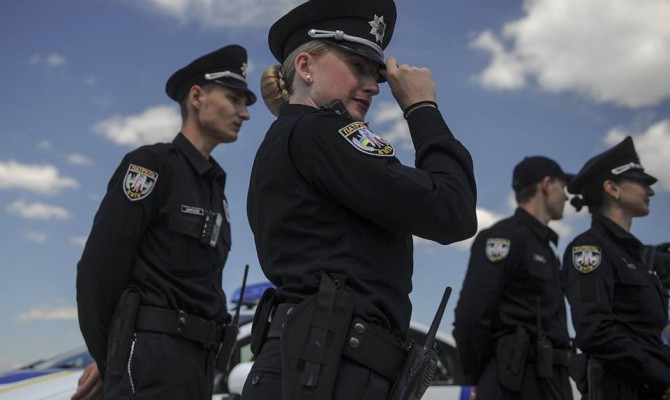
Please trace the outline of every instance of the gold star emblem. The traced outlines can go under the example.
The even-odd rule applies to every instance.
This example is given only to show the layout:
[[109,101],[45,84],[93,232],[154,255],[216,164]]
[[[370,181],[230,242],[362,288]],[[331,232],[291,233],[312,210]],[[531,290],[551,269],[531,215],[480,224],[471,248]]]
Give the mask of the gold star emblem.
[[368,22],[372,28],[370,33],[374,35],[377,42],[382,43],[385,32],[386,26],[383,16],[379,17],[376,15],[374,15],[374,20]]

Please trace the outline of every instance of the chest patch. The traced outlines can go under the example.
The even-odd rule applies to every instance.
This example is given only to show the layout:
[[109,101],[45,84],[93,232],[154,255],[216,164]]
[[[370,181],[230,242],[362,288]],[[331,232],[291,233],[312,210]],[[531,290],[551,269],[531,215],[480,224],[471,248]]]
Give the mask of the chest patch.
[[353,122],[338,131],[346,140],[358,150],[364,153],[376,156],[389,157],[394,155],[395,151],[394,147],[379,136],[374,134],[364,122]]
[[133,164],[130,164],[123,181],[123,189],[125,194],[129,200],[134,201],[140,200],[146,197],[150,194],[154,187],[158,178],[158,173],[144,167]]
[[511,242],[509,239],[499,238],[489,238],[486,243],[485,253],[488,259],[492,262],[496,262],[501,260],[507,257],[509,253]]
[[590,273],[599,267],[602,257],[601,247],[589,245],[584,245],[582,246],[576,246],[572,247],[572,257],[573,265],[580,273]]

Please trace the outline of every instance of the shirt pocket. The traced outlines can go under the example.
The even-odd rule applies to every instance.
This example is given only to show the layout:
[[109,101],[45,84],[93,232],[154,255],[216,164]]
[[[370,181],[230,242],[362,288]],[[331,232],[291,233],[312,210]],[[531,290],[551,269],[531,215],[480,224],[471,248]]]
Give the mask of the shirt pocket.
[[651,282],[642,274],[645,272],[624,266],[618,266],[618,282],[614,289],[613,311],[623,319],[630,320],[637,320],[642,316],[646,319],[653,314],[651,309],[655,303],[648,304],[649,297],[655,289],[651,286]]
[[177,211],[170,213],[169,222],[172,268],[175,271],[186,272],[194,272],[203,271],[216,268],[216,250],[207,243],[203,242],[203,230],[205,226],[205,219],[204,215],[192,214]]
[[532,292],[533,296],[541,296],[543,303],[547,301],[546,297],[555,291],[553,288],[557,285],[554,281],[555,277],[555,271],[553,271],[554,266],[549,263],[543,263],[530,260],[532,261],[527,261],[527,266],[526,270],[530,277],[529,288]]

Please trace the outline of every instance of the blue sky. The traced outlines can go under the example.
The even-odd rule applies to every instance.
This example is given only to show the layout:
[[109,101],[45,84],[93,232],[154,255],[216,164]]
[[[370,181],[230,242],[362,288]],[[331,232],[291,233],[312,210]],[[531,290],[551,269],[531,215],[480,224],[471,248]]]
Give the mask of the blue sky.
[[[300,1],[284,0],[5,0],[0,3],[0,123],[0,304],[0,370],[59,352],[83,343],[76,320],[75,270],[93,219],[109,178],[124,154],[140,144],[171,140],[179,129],[178,107],[164,95],[164,83],[171,73],[200,55],[232,42],[247,47],[250,59],[250,85],[257,94],[261,70],[275,62],[267,48],[267,31],[273,20]],[[481,228],[513,212],[511,170],[525,155],[546,155],[558,161],[567,171],[576,172],[588,158],[620,141],[626,135],[632,135],[645,168],[659,178],[650,216],[634,221],[633,232],[647,244],[670,240],[670,25],[670,3],[666,0],[411,0],[397,0],[398,22],[386,54],[396,56],[399,62],[428,67],[434,74],[440,108],[454,133],[472,153],[479,190],[478,209]],[[263,281],[246,218],[246,192],[253,155],[273,118],[261,101],[250,109],[253,118],[244,125],[237,143],[219,146],[212,154],[228,172],[227,194],[232,214],[233,248],[224,272],[224,288],[229,295],[240,284],[244,264],[250,264],[250,283]],[[428,324],[447,284],[455,291],[440,328],[450,332],[454,308],[467,264],[469,241],[445,247],[417,239],[415,252],[414,317]],[[383,86],[369,113],[371,129],[393,143],[402,162],[413,164],[413,153],[407,128],[387,86]],[[571,237],[588,227],[589,216],[567,207],[565,219],[552,226],[560,233],[560,252]]]

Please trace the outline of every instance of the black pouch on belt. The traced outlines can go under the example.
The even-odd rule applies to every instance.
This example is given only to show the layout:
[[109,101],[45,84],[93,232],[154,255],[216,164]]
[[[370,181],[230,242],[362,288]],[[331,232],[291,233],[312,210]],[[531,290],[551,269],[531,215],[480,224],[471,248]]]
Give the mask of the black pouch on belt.
[[140,304],[140,297],[135,288],[129,287],[121,294],[114,311],[110,328],[110,333],[108,341],[107,358],[107,370],[113,375],[118,376],[122,375],[126,367],[130,353],[130,348],[135,332],[135,325]]
[[498,340],[496,352],[499,376],[501,385],[510,390],[516,392],[520,392],[523,382],[524,375],[530,339],[529,335],[523,327],[518,327],[516,332],[502,337]]
[[554,350],[552,344],[550,340],[544,337],[537,339],[537,353],[535,363],[536,361],[536,374],[538,378],[552,378],[553,374],[553,354]]
[[282,397],[286,400],[311,400],[330,399],[332,394],[339,364],[353,314],[353,301],[343,289],[342,283],[338,286],[332,278],[324,273],[321,277],[319,292],[296,305],[286,318],[280,337],[280,342],[282,357]]
[[276,304],[275,289],[273,288],[269,288],[265,290],[260,299],[255,312],[252,324],[252,332],[250,348],[253,355],[258,355],[267,336],[268,331],[270,327],[270,323],[271,315]]

